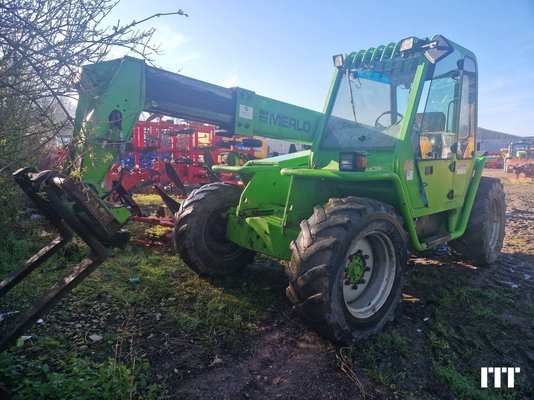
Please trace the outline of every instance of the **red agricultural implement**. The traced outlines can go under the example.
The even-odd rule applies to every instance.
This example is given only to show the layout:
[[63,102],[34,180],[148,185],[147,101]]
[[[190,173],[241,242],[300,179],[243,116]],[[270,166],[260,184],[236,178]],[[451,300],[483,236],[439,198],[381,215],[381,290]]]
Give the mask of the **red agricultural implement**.
[[[152,115],[148,120],[137,122],[127,147],[128,154],[113,165],[106,176],[105,185],[107,190],[116,192],[114,200],[126,201],[133,214],[131,219],[140,222],[167,227],[173,227],[175,214],[179,208],[179,204],[168,193],[184,198],[194,189],[208,183],[222,181],[243,187],[242,181],[237,174],[229,172],[214,173],[210,168],[216,164],[239,166],[250,160],[264,155],[254,149],[263,147],[262,140],[225,134],[217,131],[215,126],[191,121],[176,122],[172,119],[166,119],[159,115]],[[163,210],[155,217],[146,215],[135,203],[131,195],[137,193],[156,193],[160,195],[170,212],[170,216]],[[136,242],[143,245],[152,244],[150,240],[137,239]]]
[[139,121],[133,131],[132,139],[127,148],[128,154],[123,160],[116,162],[107,174],[105,185],[107,190],[113,189],[114,182],[120,182],[125,190],[134,193],[154,192],[153,185],[157,185],[176,194],[185,195],[193,188],[212,182],[220,180],[239,185],[243,185],[236,173],[221,173],[217,176],[210,169],[215,164],[239,165],[260,155],[255,149],[264,145],[259,139],[242,138],[230,135],[230,137],[218,135],[215,126],[194,122],[185,121],[176,123],[172,119],[166,120],[159,116],[146,121]]
[[504,165],[504,161],[503,156],[501,153],[495,152],[493,152],[488,154],[489,157],[485,164],[484,168],[497,169],[502,169]]

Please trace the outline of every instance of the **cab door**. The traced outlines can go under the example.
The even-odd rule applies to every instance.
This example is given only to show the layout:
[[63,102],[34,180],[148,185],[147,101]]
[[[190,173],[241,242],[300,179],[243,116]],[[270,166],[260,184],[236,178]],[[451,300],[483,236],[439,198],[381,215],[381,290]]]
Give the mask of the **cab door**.
[[476,61],[466,56],[461,64],[462,70],[462,78],[459,117],[459,124],[456,156],[456,162],[453,177],[453,182],[454,198],[455,202],[463,204],[466,193],[474,165],[475,145],[475,135],[477,112],[477,82]]
[[429,208],[428,213],[437,212],[453,208],[455,178],[456,168],[459,99],[461,80],[461,75],[459,53],[455,51],[428,70],[430,78],[425,82],[414,124],[411,133],[419,189],[419,194],[422,198],[422,203],[412,202],[415,208]]

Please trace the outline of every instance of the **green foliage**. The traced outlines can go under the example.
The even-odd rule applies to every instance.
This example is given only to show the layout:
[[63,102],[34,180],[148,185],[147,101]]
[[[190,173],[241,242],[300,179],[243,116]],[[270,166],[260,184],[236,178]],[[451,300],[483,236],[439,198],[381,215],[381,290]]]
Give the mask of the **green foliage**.
[[71,357],[54,366],[47,363],[46,356],[41,359],[29,360],[6,353],[0,353],[0,393],[14,400],[39,399],[75,399],[79,400],[90,399],[122,399],[131,398],[158,399],[165,395],[157,386],[148,384],[149,363],[143,359],[137,360],[129,366],[119,362],[112,358],[103,363],[96,363],[89,358]]
[[6,174],[0,174],[0,235],[4,236],[12,233],[21,231],[21,222],[23,215],[24,208],[29,206],[30,203],[12,178]]
[[34,241],[31,241],[18,235],[11,233],[7,233],[0,242],[0,276],[4,275],[14,267],[28,258],[36,252],[40,248],[39,244]]

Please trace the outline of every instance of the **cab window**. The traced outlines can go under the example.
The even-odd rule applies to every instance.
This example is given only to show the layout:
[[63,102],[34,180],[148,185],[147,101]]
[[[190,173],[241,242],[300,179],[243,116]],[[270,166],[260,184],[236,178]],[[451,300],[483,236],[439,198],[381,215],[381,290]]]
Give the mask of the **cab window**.
[[462,85],[460,108],[457,156],[458,159],[462,159],[473,158],[475,153],[475,144],[474,137],[476,122],[476,95],[477,91],[476,82],[476,63],[470,58],[466,57],[463,62]]
[[457,140],[457,107],[461,77],[459,65],[461,64],[459,51],[454,52],[439,62],[428,71],[429,77],[424,85],[417,114],[412,127],[412,145],[417,159],[452,159],[455,155],[454,151]]

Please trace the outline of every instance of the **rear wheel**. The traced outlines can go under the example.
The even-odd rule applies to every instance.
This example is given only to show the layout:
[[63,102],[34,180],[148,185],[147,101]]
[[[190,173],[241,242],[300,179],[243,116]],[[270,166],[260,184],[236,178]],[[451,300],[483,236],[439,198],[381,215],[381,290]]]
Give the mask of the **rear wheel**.
[[400,299],[405,265],[407,261],[406,241],[401,219],[390,206],[371,199],[349,197],[344,199],[331,199],[326,205],[315,208],[312,216],[301,224],[301,232],[291,246],[292,256],[288,271],[290,281],[287,291],[288,296],[306,318],[320,333],[334,341],[349,342],[365,338],[381,330],[387,322],[393,320],[395,309]]
[[200,274],[208,276],[221,276],[236,272],[242,269],[253,260],[255,253],[230,241],[226,237],[227,214],[229,209],[239,203],[241,189],[237,186],[222,182],[218,182],[203,186],[193,191],[181,204],[180,209],[175,216],[174,234],[176,250],[189,267]]
[[472,263],[478,266],[483,266],[493,263],[497,258],[502,248],[505,230],[505,196],[501,182],[497,179],[482,176],[465,233],[460,238],[449,243],[451,250],[461,259]]

